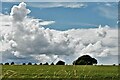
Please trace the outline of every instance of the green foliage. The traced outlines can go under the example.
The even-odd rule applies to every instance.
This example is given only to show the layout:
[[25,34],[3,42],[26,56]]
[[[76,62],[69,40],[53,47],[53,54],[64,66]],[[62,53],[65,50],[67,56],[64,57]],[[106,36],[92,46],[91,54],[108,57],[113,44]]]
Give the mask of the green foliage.
[[31,61],[30,63],[29,61],[28,65],[32,65]]
[[45,64],[42,65],[49,65],[47,61]]
[[5,63],[5,65],[9,65],[9,63]]
[[38,64],[41,65],[42,65],[42,63]]
[[11,62],[11,65],[14,65],[14,62]]
[[90,65],[97,64],[97,60],[94,58],[93,58],[88,55],[84,55],[80,57],[72,63],[74,64],[72,65]]
[[65,62],[60,60],[60,61],[57,62],[56,65],[65,65]]
[[54,65],[53,61],[51,64],[52,65]]
[[22,65],[26,65],[26,63],[22,63]]

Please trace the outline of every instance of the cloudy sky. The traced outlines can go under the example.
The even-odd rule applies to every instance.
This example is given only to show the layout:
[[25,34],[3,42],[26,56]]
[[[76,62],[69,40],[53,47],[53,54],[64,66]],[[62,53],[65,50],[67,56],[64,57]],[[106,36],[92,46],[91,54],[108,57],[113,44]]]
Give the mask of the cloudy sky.
[[17,63],[28,62],[34,62],[38,63],[43,62],[57,62],[58,60],[62,60],[66,62],[68,64],[72,64],[72,60],[73,61],[79,57],[79,56],[87,54],[91,56],[96,58],[98,60],[98,64],[113,64],[113,63],[117,64],[118,62],[118,32],[117,27],[118,3],[116,2],[62,2],[28,2],[24,3],[16,2],[2,2],[2,9],[0,12],[0,18],[1,16],[0,25],[0,45],[2,46],[0,49],[0,54],[2,54],[2,61],[5,62],[11,62],[13,61]]

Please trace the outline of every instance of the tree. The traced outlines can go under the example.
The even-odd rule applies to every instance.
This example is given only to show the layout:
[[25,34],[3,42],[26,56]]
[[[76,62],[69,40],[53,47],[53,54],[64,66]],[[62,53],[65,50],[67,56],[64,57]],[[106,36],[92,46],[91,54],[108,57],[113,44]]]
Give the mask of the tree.
[[115,66],[115,64],[112,65]]
[[11,62],[11,65],[14,65],[14,62]]
[[76,60],[74,62],[73,60],[73,65],[90,65],[97,64],[97,60],[96,59],[91,57],[88,55],[84,55],[80,57]]
[[97,60],[94,58],[92,58],[92,62],[93,64],[97,64]]
[[57,62],[56,65],[65,65],[65,62],[60,60],[60,61]]
[[46,63],[42,65],[50,65],[46,62]]
[[30,63],[29,61],[28,65],[32,65],[31,61]]
[[42,63],[39,64],[42,65]]
[[53,61],[51,64],[52,65],[54,65]]
[[36,63],[33,65],[38,65]]
[[9,65],[9,63],[5,63],[5,65]]
[[26,63],[21,64],[24,65],[26,65]]

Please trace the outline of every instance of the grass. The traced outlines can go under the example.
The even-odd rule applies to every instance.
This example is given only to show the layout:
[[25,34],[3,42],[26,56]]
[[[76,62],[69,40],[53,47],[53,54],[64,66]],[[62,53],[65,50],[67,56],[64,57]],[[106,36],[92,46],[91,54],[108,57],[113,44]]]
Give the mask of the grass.
[[30,79],[28,80],[32,79],[36,79],[40,78],[40,80],[43,79],[52,79],[50,80],[56,79],[54,80],[59,79],[65,79],[63,80],[70,79],[74,79],[72,80],[78,79],[83,80],[81,79],[86,80],[86,79],[89,80],[100,80],[98,79],[107,80],[119,80],[120,78],[118,77],[119,75],[118,70],[118,66],[96,66],[80,65],[81,66],[77,65],[78,66],[71,65],[67,65],[63,66],[57,65],[2,65],[2,76],[1,74],[2,80],[8,80],[12,79],[10,80],[16,79],[14,80],[19,79],[19,80],[26,79],[24,80]]

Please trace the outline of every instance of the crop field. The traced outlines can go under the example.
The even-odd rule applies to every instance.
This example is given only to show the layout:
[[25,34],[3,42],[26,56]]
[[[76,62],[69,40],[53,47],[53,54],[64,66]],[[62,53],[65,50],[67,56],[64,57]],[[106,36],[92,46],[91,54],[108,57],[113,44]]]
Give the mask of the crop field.
[[2,80],[44,80],[42,79],[47,80],[54,80],[52,79],[57,80],[57,79],[60,80],[120,80],[118,69],[118,67],[120,67],[120,66],[95,66],[81,65],[73,66],[75,65],[2,65],[2,74],[1,76]]

